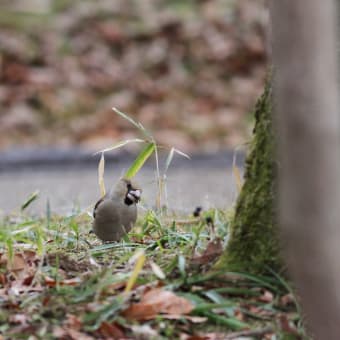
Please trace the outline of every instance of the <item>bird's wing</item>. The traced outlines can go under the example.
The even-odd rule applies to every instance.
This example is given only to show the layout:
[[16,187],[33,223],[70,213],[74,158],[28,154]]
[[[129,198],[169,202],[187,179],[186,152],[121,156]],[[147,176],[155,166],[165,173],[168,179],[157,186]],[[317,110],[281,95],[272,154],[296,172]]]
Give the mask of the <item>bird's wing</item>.
[[97,201],[94,207],[93,214],[94,219],[96,216],[97,211],[100,204],[101,204],[106,200],[107,196],[107,194],[105,195]]

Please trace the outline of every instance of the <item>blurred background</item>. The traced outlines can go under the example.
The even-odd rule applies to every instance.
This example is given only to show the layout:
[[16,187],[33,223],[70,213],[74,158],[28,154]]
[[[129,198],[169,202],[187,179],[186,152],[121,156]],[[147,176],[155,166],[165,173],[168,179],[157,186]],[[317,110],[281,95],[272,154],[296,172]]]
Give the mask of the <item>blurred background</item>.
[[[131,125],[111,110],[113,106],[138,120],[151,131],[159,143],[176,147],[197,157],[196,169],[208,163],[212,170],[220,168],[222,172],[231,162],[231,150],[250,140],[252,126],[251,112],[257,98],[262,92],[266,71],[266,32],[268,17],[266,1],[262,0],[72,0],[0,0],[0,185],[3,197],[0,209],[9,211],[32,189],[37,187],[48,192],[61,190],[59,196],[66,197],[62,182],[53,182],[53,171],[77,160],[83,160],[81,171],[90,167],[92,153],[123,140],[137,137],[136,132]],[[84,190],[85,181],[96,187],[96,171],[93,167],[79,183],[79,171],[68,171],[70,182],[68,190],[73,183]],[[72,190],[74,196],[67,195],[67,200],[84,197],[84,193]],[[31,169],[41,163],[51,166],[47,170]],[[132,144],[126,149],[137,152],[141,146]],[[60,179],[69,178],[60,170]],[[5,185],[12,194],[4,195]],[[188,179],[192,172],[188,164]],[[117,155],[113,160],[123,162]],[[181,186],[189,180],[178,181]],[[219,197],[227,195],[224,190]],[[115,170],[117,176],[122,170]],[[199,188],[202,193],[207,188]]]

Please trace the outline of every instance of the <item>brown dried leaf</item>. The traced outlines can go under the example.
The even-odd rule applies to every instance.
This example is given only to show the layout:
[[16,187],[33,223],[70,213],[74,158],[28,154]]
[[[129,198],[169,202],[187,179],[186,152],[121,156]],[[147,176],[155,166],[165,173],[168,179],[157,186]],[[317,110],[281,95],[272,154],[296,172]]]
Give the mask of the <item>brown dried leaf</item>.
[[202,265],[211,263],[221,255],[223,250],[222,240],[219,238],[215,238],[215,239],[209,242],[206,249],[205,250],[202,255],[198,256],[196,256],[192,259],[192,263],[198,265]]
[[98,330],[103,337],[113,339],[121,339],[125,337],[125,335],[122,329],[115,323],[113,323],[103,322],[100,326]]
[[10,271],[15,271],[13,272],[21,271],[26,269],[26,262],[24,258],[23,254],[19,253],[16,254],[15,253],[12,259],[7,259],[7,270]]
[[174,292],[163,290],[160,288],[155,288],[157,289],[150,290],[143,295],[141,301],[138,303],[132,304],[129,308],[124,311],[123,315],[129,319],[140,320],[149,320],[155,318],[158,314],[177,315],[182,315],[189,314],[194,307],[192,303],[186,299],[178,296],[173,293]]
[[82,321],[76,315],[68,314],[67,314],[65,323],[67,327],[77,330],[80,330],[82,326]]
[[75,340],[91,340],[95,339],[94,337],[90,336],[89,335],[74,329],[66,327],[61,327],[57,326],[53,328],[53,336],[58,339],[65,339],[70,340],[68,339]]

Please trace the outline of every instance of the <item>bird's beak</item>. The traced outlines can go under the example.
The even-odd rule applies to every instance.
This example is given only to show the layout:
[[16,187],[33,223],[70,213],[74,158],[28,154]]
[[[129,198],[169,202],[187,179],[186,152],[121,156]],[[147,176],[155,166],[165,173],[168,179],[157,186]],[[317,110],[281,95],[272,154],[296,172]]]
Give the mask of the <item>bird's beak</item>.
[[127,195],[128,198],[135,203],[139,202],[141,197],[141,190],[137,189],[138,190],[130,190]]

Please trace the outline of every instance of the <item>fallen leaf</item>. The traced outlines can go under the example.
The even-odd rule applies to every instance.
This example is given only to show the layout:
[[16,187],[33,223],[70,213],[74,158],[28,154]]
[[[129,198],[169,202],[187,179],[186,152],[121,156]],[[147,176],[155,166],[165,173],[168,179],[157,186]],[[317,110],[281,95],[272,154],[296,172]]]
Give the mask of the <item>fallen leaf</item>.
[[195,306],[191,302],[184,298],[178,296],[171,291],[163,290],[159,288],[147,291],[142,297],[140,302],[133,304],[127,309],[123,313],[124,316],[130,319],[139,320],[149,320],[155,318],[158,314],[175,315],[182,315],[189,314]]
[[55,338],[60,339],[83,340],[91,340],[95,339],[95,338],[77,330],[66,327],[55,326],[53,329],[52,333]]
[[0,283],[3,287],[4,286],[7,284],[7,279],[5,275],[4,274],[0,274]]
[[82,326],[82,323],[80,319],[76,315],[68,314],[67,313],[65,324],[66,326],[76,330],[80,330]]
[[98,330],[103,337],[113,339],[121,339],[125,337],[125,335],[121,328],[116,323],[102,322]]
[[202,255],[198,256],[195,256],[192,260],[192,264],[196,265],[200,265],[209,264],[211,263],[221,255],[223,250],[222,240],[219,238],[215,238],[215,239],[211,241],[208,243],[206,248]]
[[9,271],[13,271],[15,272],[24,270],[26,267],[26,262],[24,258],[23,254],[19,253],[15,253],[12,259],[8,259],[6,255],[5,254],[7,269]]

